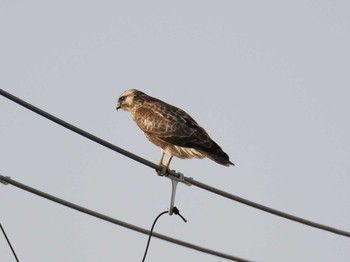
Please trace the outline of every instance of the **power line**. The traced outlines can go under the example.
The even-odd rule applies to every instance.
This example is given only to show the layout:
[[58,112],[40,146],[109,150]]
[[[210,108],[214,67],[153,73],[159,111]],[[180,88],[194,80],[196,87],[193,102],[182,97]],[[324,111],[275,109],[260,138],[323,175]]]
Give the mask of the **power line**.
[[160,172],[162,168],[156,164],[138,156],[128,151],[114,145],[75,126],[35,106],[7,92],[0,88],[0,94],[5,97],[22,106],[60,125],[72,131],[93,141],[112,150],[117,152],[134,160],[152,168]]
[[12,246],[12,245],[6,234],[4,229],[1,224],[0,222],[0,226],[1,230],[2,231],[9,246],[14,256],[16,261],[19,262],[19,260],[13,247]]
[[[143,234],[150,235],[150,231],[146,229],[136,226],[114,218],[108,216],[75,204],[59,198],[44,192],[21,183],[6,176],[0,175],[0,181],[4,184],[10,184],[21,189],[37,195],[44,198],[86,214],[97,218],[129,229]],[[234,261],[243,262],[249,262],[249,260],[226,254],[213,250],[196,245],[183,241],[163,235],[158,233],[153,232],[152,235],[153,236],[163,240],[195,250],[215,256],[226,259]]]
[[[0,94],[18,104],[70,130],[95,142],[145,165],[158,171],[162,171],[163,167],[149,161],[125,150],[110,143],[87,132],[54,116],[27,102],[1,89],[0,90]],[[332,227],[324,225],[305,219],[256,203],[252,201],[242,198],[205,184],[188,177],[184,177],[184,181],[200,188],[241,203],[284,218],[313,227],[340,235],[350,237],[350,232],[349,232]],[[175,178],[180,178],[180,174],[174,171],[170,171],[168,175]]]
[[[241,203],[269,213],[278,216],[300,223],[306,225],[326,231],[328,231],[343,236],[350,237],[350,232],[349,232],[332,227],[318,223],[305,219],[283,212],[263,205],[237,196],[215,188],[195,180],[188,179],[188,183],[189,182],[198,187],[219,195],[224,197]],[[187,177],[185,180],[187,181]]]

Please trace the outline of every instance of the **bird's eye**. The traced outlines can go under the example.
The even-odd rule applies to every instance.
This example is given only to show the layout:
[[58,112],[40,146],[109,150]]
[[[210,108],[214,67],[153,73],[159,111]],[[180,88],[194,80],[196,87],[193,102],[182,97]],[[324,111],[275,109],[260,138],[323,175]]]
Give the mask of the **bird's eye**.
[[119,102],[120,100],[121,102],[124,101],[126,97],[124,96],[123,96],[119,98]]

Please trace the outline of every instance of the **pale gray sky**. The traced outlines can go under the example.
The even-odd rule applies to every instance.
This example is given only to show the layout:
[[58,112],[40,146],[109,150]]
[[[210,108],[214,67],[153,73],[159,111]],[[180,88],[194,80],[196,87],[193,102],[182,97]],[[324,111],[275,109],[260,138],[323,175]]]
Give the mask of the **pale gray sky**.
[[[237,166],[225,168],[209,160],[173,160],[172,168],[205,183],[256,202],[317,222],[350,231],[350,129],[349,116],[350,78],[350,5],[348,1],[59,1],[17,1],[1,0],[0,5],[0,87],[61,118],[121,147],[157,163],[161,151],[146,140],[127,112],[115,112],[116,98],[125,89],[136,88],[184,109],[194,117],[224,149]],[[0,96],[0,173],[4,175],[67,200],[130,223],[149,229],[155,217],[169,206],[171,185],[170,180],[160,178],[150,169],[85,139],[5,99]],[[164,216],[158,221],[155,231],[176,238],[254,261],[348,261],[350,256],[350,239],[315,229],[262,212],[193,187],[179,185],[176,204],[188,221],[187,225],[177,217]],[[1,211],[0,219],[21,261],[141,261],[148,237],[96,219],[38,197],[11,186],[0,186]],[[216,258],[153,238],[146,261],[222,261]],[[4,239],[0,234],[0,261],[15,261]]]

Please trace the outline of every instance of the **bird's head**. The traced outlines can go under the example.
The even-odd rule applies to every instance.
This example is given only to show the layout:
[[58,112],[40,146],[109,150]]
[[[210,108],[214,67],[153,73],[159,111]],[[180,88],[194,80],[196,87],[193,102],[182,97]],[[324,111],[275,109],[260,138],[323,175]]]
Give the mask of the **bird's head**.
[[121,108],[122,109],[131,112],[136,109],[139,104],[141,104],[145,95],[144,93],[135,89],[132,89],[125,91],[119,96],[116,108],[117,110]]

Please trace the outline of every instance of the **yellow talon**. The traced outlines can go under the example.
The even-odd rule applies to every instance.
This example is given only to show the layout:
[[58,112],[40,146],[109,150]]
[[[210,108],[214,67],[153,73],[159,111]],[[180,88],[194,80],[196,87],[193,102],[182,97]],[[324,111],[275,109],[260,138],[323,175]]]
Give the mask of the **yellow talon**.
[[[170,171],[170,170],[169,166],[171,161],[173,157],[174,156],[170,156],[165,165],[163,163],[164,156],[165,154],[163,150],[161,153],[161,155],[158,165],[166,168],[166,173],[169,173]],[[165,174],[164,173],[162,169],[161,171],[156,171],[157,174],[161,176]]]
[[174,156],[170,156],[166,164],[167,165],[165,165],[167,170],[170,171],[170,170],[169,166],[171,161],[173,157]]

